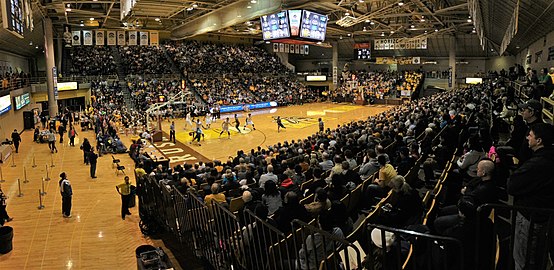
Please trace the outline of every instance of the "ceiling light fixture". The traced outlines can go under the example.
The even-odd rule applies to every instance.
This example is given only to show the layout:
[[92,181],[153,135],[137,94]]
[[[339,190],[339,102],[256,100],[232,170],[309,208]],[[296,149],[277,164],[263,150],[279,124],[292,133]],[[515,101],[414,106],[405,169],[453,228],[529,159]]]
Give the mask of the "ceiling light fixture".
[[39,47],[37,46],[34,48],[39,49]]
[[410,28],[415,28],[415,26],[413,25],[411,25]]
[[82,23],[80,23],[79,26],[83,27],[85,25]]
[[155,18],[155,21],[159,22],[160,20],[160,18]]
[[251,9],[251,6],[249,5],[248,4],[247,9]]
[[363,27],[363,31],[366,32],[367,31],[366,27]]
[[520,46],[516,46],[516,49],[520,49]]
[[31,47],[33,44],[32,40],[29,44]]
[[359,0],[360,3],[364,3],[366,1],[362,0]]
[[66,12],[68,12],[72,11],[72,9],[68,7],[68,8],[65,9]]
[[349,33],[346,35],[350,37],[352,35]]
[[264,42],[267,44],[268,44],[272,43],[269,41]]
[[403,6],[404,5],[403,1],[401,1],[397,4],[400,6]]
[[438,29],[433,30],[436,32],[438,32]]
[[421,20],[420,18],[420,22],[425,22],[425,19],[423,17]]
[[376,23],[372,21],[371,20],[370,25],[374,25]]
[[470,23],[473,21],[470,19],[468,19],[467,22]]
[[343,38],[342,36],[339,37],[341,41]]
[[241,15],[237,15],[238,18],[241,18],[243,16]]
[[381,35],[382,36],[384,36],[385,35],[383,31]]
[[370,20],[369,19],[364,21],[367,23],[370,23]]
[[257,2],[258,1],[254,0],[249,1],[254,4],[257,3]]
[[197,8],[199,6],[197,4],[193,4],[192,6],[193,8]]
[[92,17],[88,20],[93,21],[96,19]]
[[343,15],[348,16],[350,15],[349,12],[344,12],[346,13]]
[[185,10],[190,11],[191,11],[195,8],[190,7]]
[[390,31],[391,35],[392,34],[396,33],[394,31]]

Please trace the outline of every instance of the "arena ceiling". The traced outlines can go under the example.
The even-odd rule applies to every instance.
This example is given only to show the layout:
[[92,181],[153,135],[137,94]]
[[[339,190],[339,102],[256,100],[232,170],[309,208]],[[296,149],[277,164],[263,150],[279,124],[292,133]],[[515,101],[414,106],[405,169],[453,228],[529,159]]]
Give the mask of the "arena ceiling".
[[[258,17],[284,9],[305,9],[327,14],[329,18],[327,41],[336,41],[345,44],[368,41],[380,38],[411,38],[427,36],[429,41],[428,56],[448,56],[448,38],[453,35],[459,40],[457,54],[461,56],[485,56],[498,55],[503,38],[513,16],[515,8],[519,4],[518,31],[507,48],[507,54],[514,54],[554,30],[554,16],[552,0],[382,0],[323,0],[319,1],[297,0],[136,0],[136,4],[122,15],[122,0],[33,0],[37,27],[24,41],[13,40],[4,30],[0,30],[0,44],[7,50],[31,54],[35,48],[28,45],[32,40],[34,44],[41,43],[42,31],[40,24],[42,18],[51,17],[56,27],[56,36],[61,37],[65,25],[73,29],[138,29],[161,30],[161,36],[176,39],[184,39],[207,33],[257,38],[262,38]],[[479,6],[477,17],[481,21],[476,30],[483,33],[483,45],[474,29],[476,21],[470,15],[469,6],[476,2]],[[22,50],[22,44],[28,47]]]

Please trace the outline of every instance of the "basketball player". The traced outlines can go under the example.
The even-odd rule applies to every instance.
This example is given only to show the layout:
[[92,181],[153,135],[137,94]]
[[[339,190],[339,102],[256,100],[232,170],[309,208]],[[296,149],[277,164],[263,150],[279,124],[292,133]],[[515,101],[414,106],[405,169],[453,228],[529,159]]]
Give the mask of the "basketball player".
[[239,131],[237,132],[242,133],[240,130],[240,122],[238,118],[237,114],[234,114],[234,116],[235,128]]
[[191,113],[192,112],[188,111],[185,118],[185,130],[188,128],[186,127],[190,125],[191,130],[193,128],[194,128],[191,117]]
[[200,138],[203,138],[201,139],[205,140],[204,135],[202,129],[203,128],[202,123],[200,119],[197,119],[196,123],[196,127],[194,132],[191,132],[193,137],[191,142],[189,143],[192,144],[196,139],[198,147],[199,146],[201,146],[200,142]]
[[319,132],[322,133],[324,132],[324,123],[320,117],[318,120],[319,128]]
[[251,125],[253,130],[257,130],[256,129],[252,120],[252,117],[250,113],[249,113],[245,120],[245,124],[244,128],[245,130],[248,125]]
[[211,116],[210,112],[208,112],[205,117],[205,120],[206,128],[209,129],[211,125],[212,121],[212,114]]
[[282,121],[279,115],[276,120],[278,127],[278,133],[280,132],[280,128],[282,128],[286,129],[286,128],[282,123]]
[[230,138],[230,134],[229,129],[230,121],[228,117],[225,117],[227,118],[223,121],[222,126],[222,130],[219,135],[219,139],[223,133],[226,132],[228,135],[229,140]]

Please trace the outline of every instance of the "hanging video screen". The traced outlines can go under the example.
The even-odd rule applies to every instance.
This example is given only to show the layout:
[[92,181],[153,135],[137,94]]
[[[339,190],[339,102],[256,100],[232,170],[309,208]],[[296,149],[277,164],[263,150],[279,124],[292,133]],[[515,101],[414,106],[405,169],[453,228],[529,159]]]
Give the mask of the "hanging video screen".
[[22,0],[2,0],[2,15],[3,27],[19,37],[23,39],[23,31],[24,27],[23,18],[23,5]]
[[304,10],[303,12],[300,31],[300,37],[310,39],[321,41],[325,40],[326,31],[327,23],[328,19],[326,15],[319,14],[311,11]]
[[265,15],[261,17],[262,34],[264,40],[270,40],[288,38],[290,37],[289,20],[288,21],[287,11],[281,11],[281,12],[269,15]]

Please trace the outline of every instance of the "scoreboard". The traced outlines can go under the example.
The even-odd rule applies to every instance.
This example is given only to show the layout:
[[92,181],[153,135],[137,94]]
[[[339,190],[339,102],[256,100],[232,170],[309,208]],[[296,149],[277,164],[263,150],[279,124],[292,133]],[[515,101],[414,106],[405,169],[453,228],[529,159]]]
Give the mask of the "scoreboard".
[[23,38],[24,27],[23,0],[1,0],[2,8],[2,17],[3,27],[10,32],[18,37]]

